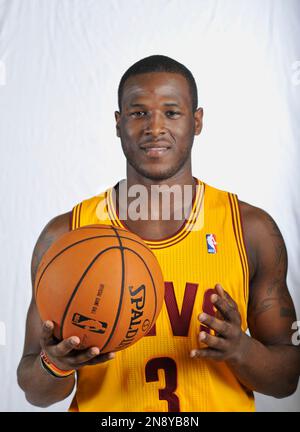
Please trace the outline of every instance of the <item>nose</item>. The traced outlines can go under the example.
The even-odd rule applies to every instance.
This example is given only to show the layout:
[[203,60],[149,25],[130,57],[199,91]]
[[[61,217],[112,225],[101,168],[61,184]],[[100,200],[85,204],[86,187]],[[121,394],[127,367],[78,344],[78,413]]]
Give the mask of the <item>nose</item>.
[[166,133],[163,114],[159,112],[153,112],[149,117],[146,125],[145,134],[147,135],[151,135],[155,138],[157,138]]

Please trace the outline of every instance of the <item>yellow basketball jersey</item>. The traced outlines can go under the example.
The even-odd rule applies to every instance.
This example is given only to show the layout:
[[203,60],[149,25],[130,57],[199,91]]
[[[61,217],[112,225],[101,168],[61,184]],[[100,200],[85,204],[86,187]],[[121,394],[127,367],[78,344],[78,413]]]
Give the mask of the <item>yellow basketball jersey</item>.
[[[237,303],[242,320],[242,330],[247,331],[247,311],[249,276],[247,258],[242,233],[240,214],[236,195],[219,190],[197,180],[198,185],[192,208],[189,216],[179,231],[171,237],[157,241],[144,240],[155,254],[160,264],[165,279],[165,299],[161,313],[150,333],[132,346],[117,352],[115,359],[95,366],[85,366],[77,373],[77,390],[69,411],[128,411],[159,412],[236,411],[254,411],[255,407],[253,393],[242,385],[224,362],[190,357],[190,351],[198,346],[198,337],[200,326],[198,316],[203,310],[209,313],[213,311],[210,301],[211,289],[219,282]],[[118,218],[112,197],[112,187],[104,192],[81,202],[73,208],[72,229],[86,225],[100,223],[126,228]]]

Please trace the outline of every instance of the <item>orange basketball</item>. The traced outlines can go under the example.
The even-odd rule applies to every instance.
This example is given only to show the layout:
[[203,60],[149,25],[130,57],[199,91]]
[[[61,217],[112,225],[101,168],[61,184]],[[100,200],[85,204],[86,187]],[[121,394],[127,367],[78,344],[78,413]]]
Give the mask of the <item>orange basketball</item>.
[[158,261],[151,250],[140,237],[127,230],[106,225],[88,225],[62,235],[45,253],[40,263],[35,279],[35,298],[42,321],[49,320],[55,322],[54,335],[60,340],[76,335],[81,339],[80,349],[96,345],[102,353],[121,350],[131,345],[147,334],[155,322],[162,307],[164,295],[164,285],[163,276]]

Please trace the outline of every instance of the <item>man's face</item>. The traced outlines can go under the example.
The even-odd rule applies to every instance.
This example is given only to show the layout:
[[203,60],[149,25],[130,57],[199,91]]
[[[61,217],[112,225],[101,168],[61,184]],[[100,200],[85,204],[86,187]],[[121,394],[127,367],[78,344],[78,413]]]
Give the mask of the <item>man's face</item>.
[[194,136],[201,133],[203,109],[199,108],[194,114],[192,110],[192,102],[187,80],[181,74],[162,72],[142,74],[130,77],[125,83],[121,104],[121,113],[115,111],[117,134],[121,139],[122,148],[128,163],[137,173],[147,178],[155,180],[162,180],[170,178],[185,168],[190,166],[191,149],[193,144]]

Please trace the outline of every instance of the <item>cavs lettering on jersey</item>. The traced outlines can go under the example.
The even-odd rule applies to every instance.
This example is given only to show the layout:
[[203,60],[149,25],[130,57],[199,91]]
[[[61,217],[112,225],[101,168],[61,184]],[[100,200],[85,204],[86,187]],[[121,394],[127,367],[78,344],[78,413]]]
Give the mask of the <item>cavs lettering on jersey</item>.
[[[242,386],[225,362],[216,362],[212,360],[190,357],[190,351],[198,346],[197,338],[199,333],[200,323],[197,316],[204,310],[209,313],[213,310],[210,301],[211,289],[220,282],[237,303],[242,320],[243,331],[247,330],[248,274],[248,266],[242,232],[238,203],[236,195],[219,190],[197,180],[198,185],[189,217],[179,231],[171,237],[157,241],[146,241],[156,256],[161,266],[165,282],[165,299],[162,310],[154,326],[148,334],[132,346],[116,353],[115,359],[95,366],[85,366],[78,371],[77,390],[69,411],[164,411],[255,411],[253,393]],[[105,192],[83,201],[73,208],[72,230],[85,225],[100,223],[125,228],[118,217],[112,198],[112,188],[108,188]]]

